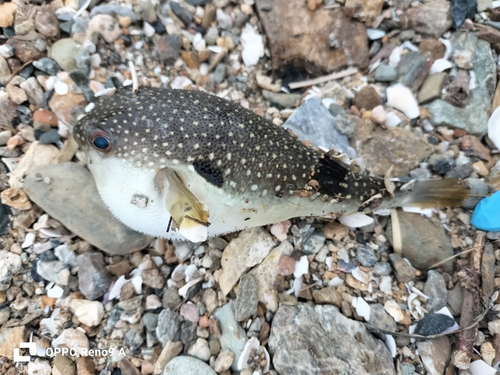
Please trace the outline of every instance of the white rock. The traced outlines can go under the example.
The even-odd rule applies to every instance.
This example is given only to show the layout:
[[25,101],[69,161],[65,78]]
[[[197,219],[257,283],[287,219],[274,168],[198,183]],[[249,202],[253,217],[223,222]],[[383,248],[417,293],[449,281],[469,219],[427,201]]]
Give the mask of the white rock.
[[335,277],[328,282],[328,286],[331,287],[336,287],[340,286],[344,284],[344,280],[337,276],[338,277]]
[[287,238],[287,234],[290,227],[291,226],[291,222],[289,220],[285,220],[285,221],[280,222],[273,225],[272,226],[270,230],[271,234],[272,234],[280,241],[285,241]]
[[372,109],[371,118],[375,123],[381,124],[385,124],[387,120],[387,116],[385,111],[382,105],[378,105]]
[[214,365],[214,369],[217,373],[221,373],[229,369],[234,359],[234,353],[229,350],[224,350],[219,353],[219,354],[216,359]]
[[186,268],[185,273],[185,277],[186,275],[185,281],[188,282],[192,279],[195,278],[199,277],[198,267],[196,265],[192,264],[191,264]]
[[366,31],[367,35],[370,40],[376,40],[380,39],[386,35],[386,33],[384,30],[369,28],[367,28]]
[[68,328],[63,331],[61,335],[52,341],[52,347],[58,347],[65,344],[68,348],[74,349],[80,356],[88,355],[89,347],[89,341],[87,337],[81,328],[77,329],[72,328]]
[[251,337],[247,342],[238,360],[237,366],[238,370],[242,370],[249,367],[248,361],[252,352],[256,352],[259,348],[260,347],[260,343],[258,339],[254,337]]
[[429,74],[439,73],[452,68],[454,66],[453,65],[449,60],[442,58],[435,60],[430,69]]
[[308,273],[309,268],[309,264],[307,256],[302,256],[299,261],[295,263],[295,269],[293,275],[297,278],[303,275]]
[[47,296],[51,298],[61,298],[63,295],[64,291],[60,286],[56,285],[53,286],[53,287],[48,290],[47,291]]
[[338,219],[341,224],[350,228],[359,228],[364,227],[370,225],[374,223],[374,219],[373,218],[362,213],[355,213],[355,214],[343,216]]
[[488,136],[489,138],[498,150],[500,150],[500,107],[497,107],[492,114],[488,122]]
[[472,374],[473,375],[492,375],[497,374],[497,373],[496,369],[490,366],[482,360],[477,360],[472,362],[471,361],[469,369]]
[[397,322],[404,320],[405,316],[401,308],[398,303],[394,300],[388,300],[384,305],[384,310]]
[[50,364],[48,361],[37,358],[34,362],[29,362],[27,366],[27,374],[30,375],[51,375],[52,372]]
[[183,89],[187,87],[188,86],[193,85],[193,83],[189,78],[181,76],[177,76],[171,83],[171,88],[174,89]]
[[391,295],[392,293],[392,278],[389,276],[382,276],[379,285],[379,290],[388,295]]
[[75,299],[71,302],[70,306],[74,313],[80,322],[90,327],[99,325],[103,319],[104,313],[104,307],[102,303],[98,301],[92,301]]
[[264,55],[264,46],[262,36],[256,32],[256,27],[254,27],[248,23],[247,23],[243,29],[241,35],[241,43],[243,47],[242,55],[242,59],[246,67],[256,65],[261,57]]
[[155,34],[155,30],[154,27],[147,22],[144,22],[143,30],[146,37],[151,37]]
[[364,318],[367,323],[370,319],[371,306],[361,297],[354,297],[352,303],[356,310],[356,313],[360,316]]
[[414,119],[419,117],[420,112],[419,107],[417,101],[414,96],[410,89],[404,86],[400,85],[388,87],[386,91],[387,99],[387,104],[392,107],[399,110],[405,114],[409,119]]
[[33,245],[35,241],[36,235],[34,232],[28,232],[25,237],[25,239],[21,246],[24,249],[29,247]]
[[203,361],[208,361],[211,355],[211,353],[207,340],[206,340],[202,338],[198,338],[196,342],[188,349],[187,354],[188,354],[197,358]]
[[55,83],[54,88],[56,94],[61,95],[67,95],[69,91],[69,88],[67,84],[59,80]]

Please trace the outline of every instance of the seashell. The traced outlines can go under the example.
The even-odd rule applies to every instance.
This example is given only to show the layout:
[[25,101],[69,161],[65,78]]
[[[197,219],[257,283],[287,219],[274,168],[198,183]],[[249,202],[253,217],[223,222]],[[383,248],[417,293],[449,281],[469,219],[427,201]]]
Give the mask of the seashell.
[[339,217],[339,221],[341,224],[350,228],[358,228],[367,226],[373,224],[374,220],[373,218],[364,214],[360,213],[355,213],[355,214]]
[[453,67],[453,64],[448,60],[444,58],[439,58],[441,59],[436,59],[432,65],[429,72],[429,75],[442,72]]
[[387,100],[387,104],[392,107],[399,110],[405,114],[409,119],[413,119],[418,118],[420,114],[420,110],[416,99],[410,89],[404,86],[400,85],[394,85],[396,86],[391,86],[386,89]]
[[497,107],[493,112],[488,121],[488,136],[489,138],[498,150],[500,150],[500,107]]

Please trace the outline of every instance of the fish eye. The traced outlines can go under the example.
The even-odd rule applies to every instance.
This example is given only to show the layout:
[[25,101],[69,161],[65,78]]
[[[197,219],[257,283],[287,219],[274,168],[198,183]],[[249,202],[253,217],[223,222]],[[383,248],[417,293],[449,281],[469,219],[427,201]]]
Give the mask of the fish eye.
[[90,136],[90,142],[93,146],[95,148],[100,151],[107,152],[111,151],[111,142],[108,135],[105,133],[101,131],[95,133]]

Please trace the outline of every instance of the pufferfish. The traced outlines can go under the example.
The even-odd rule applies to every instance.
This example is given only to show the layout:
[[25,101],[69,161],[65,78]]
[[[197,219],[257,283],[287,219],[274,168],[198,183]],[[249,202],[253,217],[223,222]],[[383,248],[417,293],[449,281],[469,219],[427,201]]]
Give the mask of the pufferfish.
[[199,243],[210,237],[303,216],[334,217],[365,210],[403,206],[440,207],[459,205],[467,195],[467,189],[460,181],[453,179],[418,182],[407,190],[390,191],[383,179],[355,173],[338,159],[306,146],[291,133],[235,103],[201,91],[141,88],[135,93],[122,89],[112,97],[100,99],[90,113],[80,120],[73,130],[74,137],[88,158],[88,167],[93,175],[100,196],[114,216],[132,229],[152,236],[170,239],[186,239]]

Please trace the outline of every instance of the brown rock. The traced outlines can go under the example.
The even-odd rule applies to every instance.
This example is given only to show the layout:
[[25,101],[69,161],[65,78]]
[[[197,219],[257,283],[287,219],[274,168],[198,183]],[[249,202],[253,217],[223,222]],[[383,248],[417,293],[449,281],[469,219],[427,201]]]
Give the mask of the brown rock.
[[365,109],[366,110],[371,110],[377,106],[382,104],[382,101],[376,90],[371,86],[365,86],[358,92],[354,99],[354,103],[359,110]]
[[349,228],[339,223],[335,222],[329,222],[324,226],[323,231],[327,239],[332,239],[336,241],[340,241],[347,236],[348,236],[349,232]]
[[366,162],[366,167],[373,175],[384,175],[391,166],[393,166],[392,176],[404,175],[408,175],[410,171],[418,166],[421,161],[427,157],[433,152],[433,148],[427,143],[406,129],[398,128],[382,129],[370,121],[358,122],[353,138],[356,139],[355,147],[358,153]]
[[157,269],[150,269],[148,270],[143,270],[141,275],[143,280],[143,283],[148,286],[155,289],[160,289],[164,286],[165,280],[163,276],[161,274]]
[[318,8],[319,8],[323,1],[324,0],[308,0],[308,8],[309,10],[314,11]]
[[478,38],[485,40],[490,43],[495,50],[500,50],[500,30],[498,30],[490,26],[480,26],[479,30],[477,33]]
[[188,67],[188,68],[193,69],[199,69],[200,64],[198,54],[195,50],[191,50],[193,51],[182,51],[181,53],[181,57]]
[[10,98],[13,102],[17,104],[21,104],[26,101],[28,100],[28,96],[27,96],[25,91],[19,87],[11,84],[6,85],[6,90]]
[[12,71],[7,60],[4,57],[0,56],[0,85],[4,85],[8,83],[11,77],[11,73]]
[[4,28],[12,26],[14,24],[16,12],[17,10],[17,6],[15,3],[11,2],[6,2],[2,4],[0,4],[0,27]]
[[407,10],[404,14],[400,16],[401,27],[404,29],[412,29],[421,34],[436,38],[440,37],[452,27],[452,20],[450,12],[450,2],[443,0],[436,0],[421,4],[417,7],[413,7]]
[[[417,214],[398,211],[399,224],[401,232],[402,244],[402,252],[401,256],[408,259],[414,267],[420,270],[425,270],[437,263],[453,256],[453,249],[449,239],[444,230],[443,226],[440,221],[434,218],[428,218]],[[441,266],[448,272],[453,271],[453,260],[449,260]],[[387,237],[392,243],[393,239],[392,224],[390,220],[387,231]]]
[[330,304],[340,308],[342,301],[342,297],[340,293],[336,289],[329,287],[323,288],[318,290],[314,290],[312,293],[314,300],[316,304]]
[[42,34],[50,39],[56,39],[59,35],[59,22],[54,12],[47,9],[45,9],[38,12],[35,17],[35,26],[36,30]]
[[74,375],[76,372],[76,366],[74,362],[67,356],[61,355],[62,354],[57,354],[54,358],[52,371],[52,375]]
[[126,358],[123,358],[118,364],[118,368],[120,368],[122,374],[125,375],[140,375],[140,372],[138,368],[133,365],[131,361]]
[[446,48],[443,43],[442,44],[439,40],[433,39],[424,39],[419,45],[419,47],[420,51],[426,54],[430,57],[431,60],[435,60],[443,57],[446,51]]
[[490,149],[483,145],[480,140],[476,137],[471,135],[466,135],[462,137],[461,148],[467,156],[476,157],[489,162],[491,160],[490,153],[491,153]]
[[112,264],[107,267],[109,272],[114,275],[117,276],[127,275],[133,268],[129,260],[123,260],[117,263],[113,264]]
[[208,30],[214,21],[216,17],[216,10],[213,4],[209,3],[205,6],[205,11],[203,19],[201,24],[204,29]]
[[23,190],[19,189],[12,188],[8,188],[8,189],[1,191],[1,199],[2,203],[11,207],[21,210],[28,210],[32,208],[31,202],[26,194]]
[[95,364],[92,358],[93,357],[79,357],[77,360],[77,375],[95,375]]
[[41,51],[36,48],[36,40],[24,40],[13,38],[7,39],[7,44],[11,45],[15,50],[15,55],[21,62],[26,63],[34,61],[39,59],[44,56],[44,52]]
[[43,124],[49,125],[53,127],[57,127],[58,125],[58,121],[57,117],[52,111],[45,109],[41,108],[34,112],[33,113],[33,121],[36,122]]
[[166,365],[170,360],[178,355],[182,350],[183,346],[182,342],[178,341],[176,342],[168,341],[163,348],[161,353],[156,362],[154,366],[153,374],[156,375],[162,374],[163,370]]
[[295,266],[296,260],[291,257],[287,255],[282,255],[279,260],[278,263],[278,272],[280,275],[287,276],[293,274],[294,270],[295,270]]
[[345,5],[345,14],[350,17],[358,19],[363,22],[370,23],[377,17],[381,10],[385,0],[346,0]]
[[307,2],[300,0],[276,0],[272,2],[265,0],[256,0],[259,17],[268,37],[268,44],[272,57],[273,69],[279,69],[290,64],[302,66],[308,71],[314,74],[328,73],[349,65],[365,68],[368,64],[368,54],[366,32],[364,25],[345,16],[341,9],[327,9],[323,7],[313,12],[307,10]]
[[19,343],[24,341],[25,335],[25,327],[23,326],[12,328],[8,328],[0,332],[0,356],[12,360],[13,358],[13,348],[19,348]]
[[424,82],[419,92],[418,91],[417,99],[419,104],[424,104],[441,97],[442,88],[444,83],[445,78],[447,77],[447,73],[441,72],[442,73],[437,73],[429,75]]

